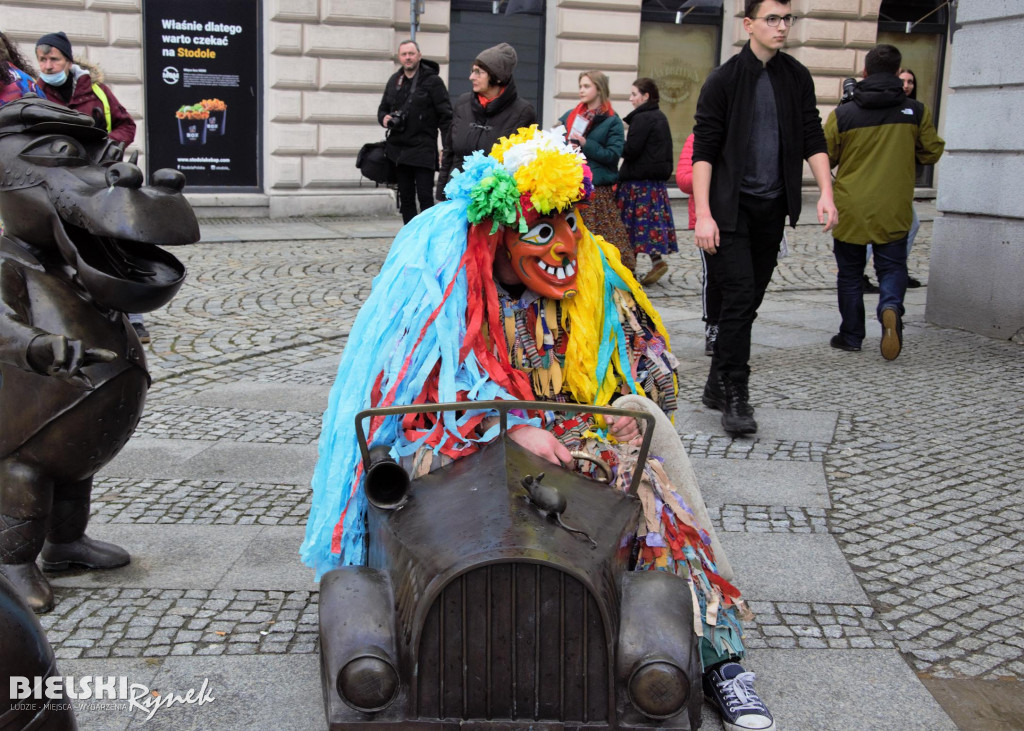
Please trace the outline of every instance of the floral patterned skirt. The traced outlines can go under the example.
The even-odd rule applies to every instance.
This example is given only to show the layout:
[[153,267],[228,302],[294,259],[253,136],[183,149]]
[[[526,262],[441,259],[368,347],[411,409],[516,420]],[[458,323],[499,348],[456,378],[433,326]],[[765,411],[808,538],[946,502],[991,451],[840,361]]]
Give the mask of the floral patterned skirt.
[[631,271],[635,271],[636,261],[634,252],[629,240],[629,235],[620,217],[613,186],[596,186],[588,205],[583,211],[583,217],[587,227],[593,233],[601,236],[619,250],[621,257],[622,264]]
[[656,253],[660,255],[677,252],[678,248],[675,226],[666,184],[662,182],[650,181],[623,181],[618,184],[617,200],[623,222],[628,232],[630,242],[636,253]]

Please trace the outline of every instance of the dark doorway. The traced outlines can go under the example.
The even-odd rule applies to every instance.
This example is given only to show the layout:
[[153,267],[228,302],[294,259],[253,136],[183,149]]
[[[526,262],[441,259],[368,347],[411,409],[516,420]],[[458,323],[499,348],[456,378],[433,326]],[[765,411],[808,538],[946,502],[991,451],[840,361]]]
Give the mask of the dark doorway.
[[[932,114],[933,121],[937,127],[941,100],[942,78],[949,18],[945,2],[938,0],[883,0],[879,12],[877,42],[889,44],[898,48],[903,56],[903,66],[912,70],[917,80],[916,98],[927,106]],[[934,166],[918,166],[917,187],[930,187],[933,181]]]
[[543,119],[544,16],[524,13],[504,14],[505,2],[500,3],[498,14],[493,13],[494,3],[490,0],[452,0],[451,6],[449,91],[453,100],[471,89],[468,76],[473,62],[480,51],[505,41],[516,49],[518,60],[514,77],[519,96],[534,105],[538,119]]

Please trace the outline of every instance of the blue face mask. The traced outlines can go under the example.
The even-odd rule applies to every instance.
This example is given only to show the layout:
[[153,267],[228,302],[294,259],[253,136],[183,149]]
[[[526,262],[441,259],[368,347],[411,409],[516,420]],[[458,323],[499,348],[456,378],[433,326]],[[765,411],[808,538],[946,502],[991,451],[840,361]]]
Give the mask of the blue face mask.
[[66,69],[59,72],[50,74],[44,73],[40,73],[40,78],[47,84],[51,86],[61,86],[67,81],[67,71]]

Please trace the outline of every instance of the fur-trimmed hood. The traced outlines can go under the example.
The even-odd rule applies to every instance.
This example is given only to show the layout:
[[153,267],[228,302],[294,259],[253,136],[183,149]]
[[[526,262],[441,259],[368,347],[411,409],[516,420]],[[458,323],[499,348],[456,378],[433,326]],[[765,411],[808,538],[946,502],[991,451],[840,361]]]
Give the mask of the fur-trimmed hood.
[[71,68],[71,73],[76,83],[84,75],[89,74],[92,83],[105,83],[105,75],[98,65],[88,63],[80,61],[76,61]]

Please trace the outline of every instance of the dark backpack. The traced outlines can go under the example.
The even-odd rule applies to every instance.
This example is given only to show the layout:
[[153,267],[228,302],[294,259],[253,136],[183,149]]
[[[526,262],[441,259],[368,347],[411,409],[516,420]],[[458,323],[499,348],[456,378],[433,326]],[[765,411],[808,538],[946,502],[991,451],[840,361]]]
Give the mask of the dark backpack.
[[385,150],[385,141],[373,143],[366,143],[358,152],[355,165],[361,171],[362,175],[378,184],[393,184],[397,183],[395,166],[387,157]]

